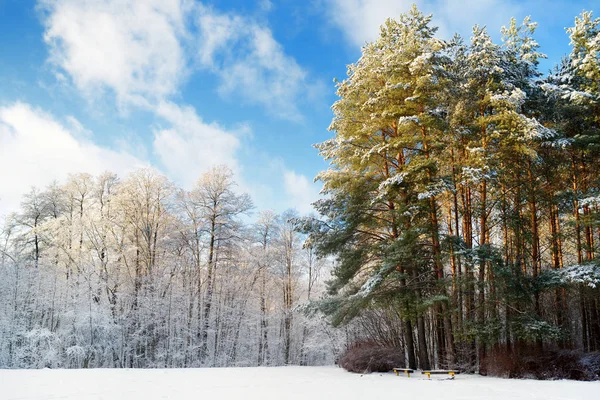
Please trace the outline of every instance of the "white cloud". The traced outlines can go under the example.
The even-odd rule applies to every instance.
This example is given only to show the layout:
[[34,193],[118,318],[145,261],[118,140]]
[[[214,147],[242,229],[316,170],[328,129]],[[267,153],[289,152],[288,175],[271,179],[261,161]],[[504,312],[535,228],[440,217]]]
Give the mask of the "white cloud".
[[440,32],[444,37],[449,38],[457,32],[469,39],[471,35],[473,25],[477,24],[487,27],[490,34],[499,38],[501,27],[510,23],[511,17],[522,18],[523,8],[527,1],[495,0],[441,0],[433,3],[428,3],[427,11],[434,14],[433,23],[440,26]]
[[259,6],[260,10],[264,12],[268,12],[272,10],[273,8],[273,3],[269,0],[260,0],[259,2]]
[[211,167],[220,164],[228,165],[235,172],[239,170],[236,154],[240,143],[238,136],[245,133],[244,127],[238,132],[230,132],[214,123],[210,124],[204,123],[192,107],[181,107],[173,103],[161,102],[156,109],[156,113],[170,123],[172,127],[165,129],[155,129],[154,134],[153,150],[171,177],[187,188],[191,187],[201,175]]
[[311,182],[307,177],[292,170],[284,170],[283,176],[284,180],[284,187],[287,197],[287,203],[291,205],[291,207],[297,209],[302,214],[307,214],[314,211],[314,210],[311,204],[319,198],[318,190],[315,183]]
[[328,15],[332,23],[342,31],[350,43],[361,47],[365,42],[375,40],[379,34],[379,27],[388,18],[396,18],[402,13],[407,12],[414,2],[424,13],[434,13],[433,24],[440,28],[439,34],[448,39],[456,32],[468,37],[474,24],[487,25],[491,33],[495,33],[503,25],[508,24],[511,17],[519,14],[521,7],[517,2],[498,0],[435,0],[431,1],[417,0],[324,0]]
[[321,85],[308,82],[306,71],[290,56],[285,53],[280,43],[275,40],[271,31],[248,17],[232,14],[223,14],[192,0],[39,0],[45,28],[44,38],[50,49],[50,63],[57,68],[56,77],[64,76],[61,70],[67,73],[76,87],[92,100],[108,90],[115,94],[120,107],[135,105],[151,109],[160,101],[176,93],[184,79],[193,72],[193,66],[201,67],[217,75],[218,93],[224,97],[237,99],[264,107],[270,114],[288,119],[300,119],[297,104],[299,99],[318,90]]
[[[84,172],[96,175],[108,170],[123,176],[136,169],[150,166],[149,162],[134,155],[143,154],[134,143],[126,142],[118,145],[118,149],[110,149],[93,143],[93,133],[85,128],[76,118],[69,116],[60,121],[50,114],[22,102],[0,108],[0,169],[4,172],[0,189],[0,217],[18,209],[23,195],[33,186],[43,188],[53,181],[64,181],[69,174]],[[282,178],[258,180],[252,175],[245,174],[236,156],[243,137],[248,135],[248,128],[244,126],[231,130],[203,122],[192,107],[180,107],[173,103],[163,102],[157,108],[157,114],[171,125],[164,129],[157,128],[154,132],[153,150],[158,159],[160,169],[184,188],[191,188],[201,174],[214,165],[226,164],[235,172],[239,191],[252,193],[259,208],[272,207],[279,209],[294,207],[301,211],[311,210],[309,205],[315,198],[316,190],[311,189],[309,181],[303,176],[290,172],[282,165],[273,168],[268,175]],[[276,187],[286,184],[283,196]]]
[[[124,151],[114,150],[96,145],[76,130],[84,127],[73,117],[66,118],[70,128],[59,122],[52,116],[23,103],[16,103],[9,106],[0,108],[0,169],[3,173],[0,188],[0,215],[17,210],[23,194],[29,191],[31,186],[43,187],[55,180],[62,181],[71,173],[86,172],[92,174],[98,174],[107,170],[123,175],[139,167],[147,166],[147,163]],[[85,135],[90,135],[88,130]]]
[[[236,151],[240,143],[235,134],[227,131],[215,123],[205,123],[192,107],[175,104],[168,100],[178,89],[187,73],[191,68],[186,50],[195,49],[188,26],[191,18],[202,7],[195,2],[184,0],[42,0],[40,4],[44,10],[45,40],[50,48],[50,62],[70,77],[76,88],[92,98],[107,89],[114,93],[120,106],[136,106],[149,111],[166,122],[167,126],[154,129],[153,149],[165,170],[174,179],[185,186],[191,185],[204,171],[214,165],[224,163],[237,169]],[[230,25],[220,35],[234,34],[237,30],[236,26]],[[213,58],[210,52],[211,44],[206,42],[207,59]],[[74,127],[73,132],[83,132],[81,127]],[[214,48],[220,48],[222,43],[214,43]]]
[[142,1],[128,0],[40,0],[39,4],[44,12],[45,40],[50,48],[50,63],[67,72],[76,87],[92,98],[106,89],[113,90],[120,105],[132,103],[139,104],[148,99],[162,98],[176,91],[186,72],[186,61],[180,38],[185,35],[185,18],[186,8],[183,0],[146,0]]
[[252,20],[238,15],[220,14],[206,7],[199,7],[197,19],[199,34],[199,60],[202,66],[216,73],[219,78],[219,93],[225,97],[235,97],[249,103],[264,106],[270,114],[293,120],[300,119],[297,102],[306,94],[318,90],[319,84],[309,82],[306,71],[291,57],[285,53],[280,43],[275,40],[270,29],[259,25]]
[[348,40],[353,44],[360,46],[366,42],[375,40],[379,33],[379,27],[388,17],[396,17],[401,13],[407,11],[415,1],[413,0],[325,0],[327,11],[332,22],[340,28]]
[[[305,211],[316,193],[307,179],[292,172],[281,175],[285,169],[274,171],[276,179],[261,180],[245,175],[240,162],[241,137],[248,134],[248,127],[231,128],[205,121],[201,116],[203,110],[173,102],[185,79],[200,71],[205,74],[193,79],[216,78],[218,94],[229,99],[263,107],[269,114],[288,119],[300,119],[299,103],[315,94],[321,86],[309,81],[308,73],[282,47],[269,28],[250,17],[232,13],[223,13],[193,0],[38,0],[45,29],[44,38],[50,50],[49,62],[55,69],[57,80],[69,82],[89,100],[115,98],[119,107],[132,107],[151,112],[161,123],[152,127],[152,151],[163,171],[183,187],[190,187],[203,172],[217,164],[228,164],[239,178],[241,189],[268,188],[280,198],[283,194],[276,190],[277,182],[295,182],[284,190],[299,210]],[[68,120],[59,130],[79,146],[98,148],[90,142],[90,133],[75,121]],[[124,154],[145,154],[145,147],[139,153],[134,150],[135,146],[125,139],[120,145]],[[265,1],[257,6],[266,13],[271,2]],[[37,182],[23,177],[28,186]],[[71,167],[78,162],[64,161]]]

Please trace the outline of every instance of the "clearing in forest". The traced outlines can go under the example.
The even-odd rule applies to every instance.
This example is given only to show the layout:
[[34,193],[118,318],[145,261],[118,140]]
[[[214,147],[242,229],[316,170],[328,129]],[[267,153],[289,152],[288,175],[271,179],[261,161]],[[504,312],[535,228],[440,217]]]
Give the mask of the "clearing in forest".
[[335,367],[274,367],[268,368],[164,369],[129,370],[125,369],[53,370],[0,370],[0,399],[5,400],[99,400],[218,399],[276,400],[287,399],[344,399],[412,399],[425,400],[432,399],[455,400],[521,400],[598,400],[600,393],[600,382],[514,380],[466,375],[457,375],[455,380],[448,380],[441,377],[428,380],[419,373],[409,378],[397,376],[393,373],[354,374]]

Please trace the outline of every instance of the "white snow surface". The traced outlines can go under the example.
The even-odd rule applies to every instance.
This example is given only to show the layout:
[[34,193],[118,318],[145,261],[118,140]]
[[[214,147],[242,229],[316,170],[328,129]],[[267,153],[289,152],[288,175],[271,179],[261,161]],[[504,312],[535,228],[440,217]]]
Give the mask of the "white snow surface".
[[455,380],[449,380],[443,375],[433,375],[430,381],[418,372],[409,378],[391,373],[353,374],[336,367],[272,367],[268,368],[157,369],[25,370],[0,370],[0,399],[5,400],[102,400],[215,399],[246,399],[250,400],[287,399],[325,399],[329,400],[376,399],[398,399],[425,400],[432,399],[455,400],[521,400],[579,400],[600,398],[600,382],[514,380],[466,375],[457,375]]

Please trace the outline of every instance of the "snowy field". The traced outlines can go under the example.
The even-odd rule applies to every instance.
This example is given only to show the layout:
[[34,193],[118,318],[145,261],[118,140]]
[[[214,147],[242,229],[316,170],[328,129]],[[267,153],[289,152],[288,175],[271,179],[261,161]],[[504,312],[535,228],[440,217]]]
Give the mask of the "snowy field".
[[512,380],[463,375],[458,375],[455,380],[445,380],[440,376],[427,380],[419,374],[412,377],[396,377],[393,373],[364,375],[353,374],[336,367],[279,367],[273,368],[174,369],[168,370],[133,370],[111,369],[81,370],[0,370],[0,400],[98,400],[219,399],[261,399],[312,399],[342,400],[361,399],[392,399],[415,400],[437,399],[446,400],[470,399],[535,400],[582,399],[600,400],[600,382]]

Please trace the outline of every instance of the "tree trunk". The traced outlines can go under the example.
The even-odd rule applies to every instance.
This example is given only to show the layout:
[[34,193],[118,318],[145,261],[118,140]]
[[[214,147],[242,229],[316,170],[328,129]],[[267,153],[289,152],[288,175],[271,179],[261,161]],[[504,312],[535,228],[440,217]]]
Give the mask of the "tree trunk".
[[199,356],[200,362],[203,364],[208,356],[208,331],[210,324],[210,314],[213,296],[213,281],[215,252],[216,232],[216,216],[213,215],[211,222],[210,240],[209,249],[208,264],[206,282],[207,287],[205,296],[202,332],[202,341]]

